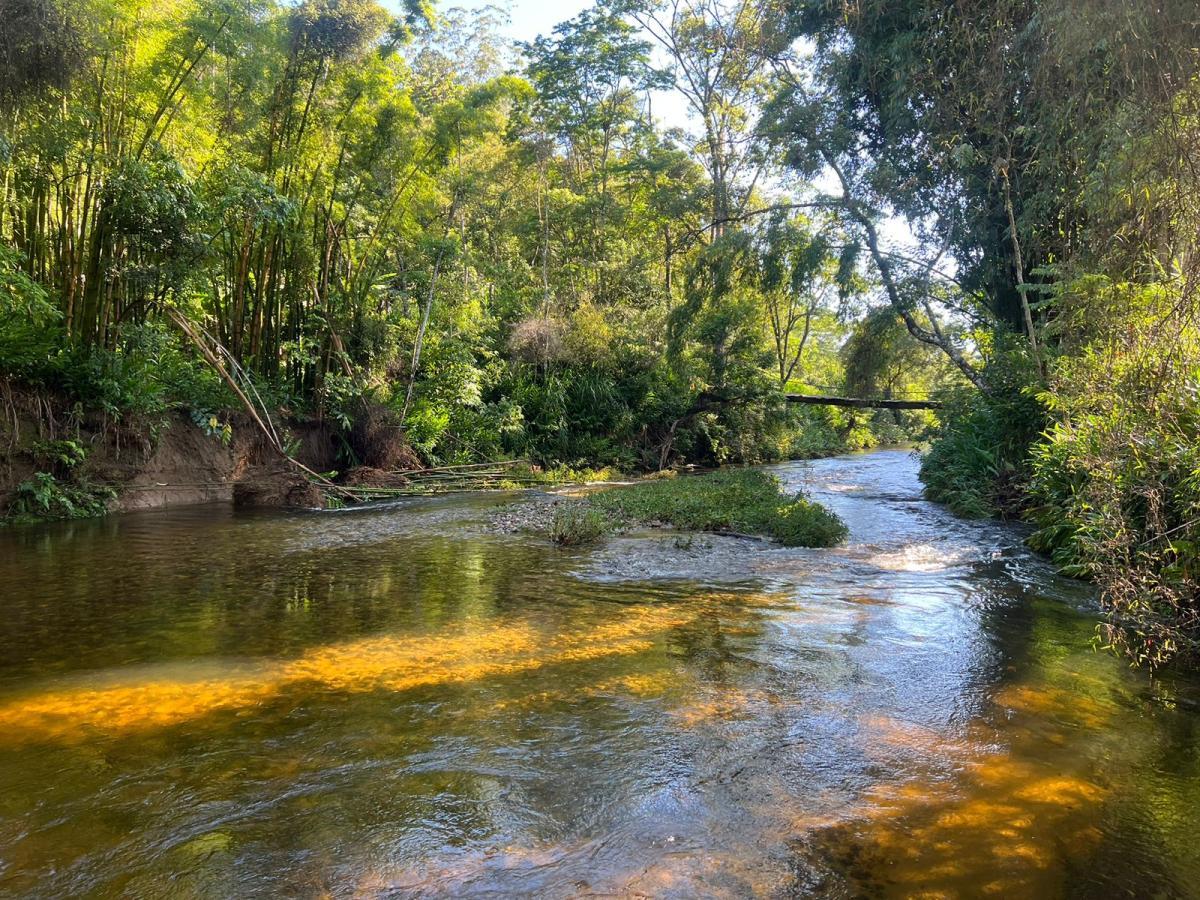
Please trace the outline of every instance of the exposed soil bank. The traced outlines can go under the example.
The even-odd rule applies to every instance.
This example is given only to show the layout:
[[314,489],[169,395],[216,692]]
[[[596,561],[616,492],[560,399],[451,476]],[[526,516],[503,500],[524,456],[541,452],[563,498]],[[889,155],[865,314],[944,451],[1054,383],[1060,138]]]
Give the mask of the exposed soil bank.
[[[84,412],[57,398],[0,382],[0,513],[7,508],[19,484],[43,468],[32,451],[37,442],[74,440],[87,450],[86,458],[73,473],[76,477],[115,489],[114,510],[127,511],[209,502],[233,502],[249,505],[321,507],[321,493],[275,453],[247,416],[238,412],[221,418],[232,427],[227,441],[199,426],[185,413],[176,411],[147,422],[116,421],[106,415]],[[318,473],[336,468],[338,447],[334,432],[325,422],[291,421],[285,424],[296,445],[293,457]]]

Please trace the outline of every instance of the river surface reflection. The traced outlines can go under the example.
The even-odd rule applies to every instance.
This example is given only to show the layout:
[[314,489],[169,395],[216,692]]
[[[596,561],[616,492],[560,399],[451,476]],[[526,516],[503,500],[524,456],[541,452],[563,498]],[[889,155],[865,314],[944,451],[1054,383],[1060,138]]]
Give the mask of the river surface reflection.
[[205,507],[0,533],[4,641],[0,647],[0,895],[53,897],[768,896],[1200,897],[1200,687],[1192,680],[1156,683],[1089,646],[1096,616],[1089,588],[1060,578],[1023,548],[1017,529],[956,519],[921,499],[914,460],[904,451],[881,452],[772,468],[783,480],[834,506],[852,528],[848,544],[834,550],[794,550],[746,539],[649,533],[619,537],[594,550],[563,551],[531,536],[492,534],[486,520],[505,496],[466,496],[330,514],[250,514]]

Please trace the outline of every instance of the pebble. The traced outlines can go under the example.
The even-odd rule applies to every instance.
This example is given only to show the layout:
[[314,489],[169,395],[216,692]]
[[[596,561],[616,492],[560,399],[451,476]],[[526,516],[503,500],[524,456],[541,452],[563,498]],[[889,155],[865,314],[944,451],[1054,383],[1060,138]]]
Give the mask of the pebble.
[[542,532],[548,530],[552,522],[556,509],[565,504],[573,504],[579,501],[556,497],[544,496],[532,498],[509,506],[502,507],[489,517],[489,524],[495,530],[503,533]]

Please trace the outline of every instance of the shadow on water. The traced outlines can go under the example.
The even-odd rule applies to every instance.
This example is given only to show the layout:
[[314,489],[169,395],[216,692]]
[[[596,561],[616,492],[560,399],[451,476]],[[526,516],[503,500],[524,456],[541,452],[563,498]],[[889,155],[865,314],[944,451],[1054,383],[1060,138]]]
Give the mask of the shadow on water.
[[774,468],[783,479],[833,505],[852,527],[846,546],[823,552],[707,535],[686,542],[658,532],[625,536],[592,551],[562,551],[532,537],[489,534],[488,510],[506,498],[463,496],[332,515],[242,514],[207,507],[0,533],[6,632],[0,651],[0,892],[20,896],[805,896],[1194,896],[1200,888],[1200,726],[1194,682],[1156,685],[1089,647],[1095,616],[1088,588],[1059,578],[1024,550],[1017,530],[960,520],[921,500],[911,457],[891,451]]

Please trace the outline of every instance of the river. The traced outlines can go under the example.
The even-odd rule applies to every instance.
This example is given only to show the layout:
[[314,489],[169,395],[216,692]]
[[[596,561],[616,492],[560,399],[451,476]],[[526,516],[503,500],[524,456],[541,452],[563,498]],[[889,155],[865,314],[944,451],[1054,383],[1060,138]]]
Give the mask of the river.
[[893,450],[771,468],[786,482],[833,506],[850,524],[850,540],[835,550],[796,550],[739,538],[647,532],[615,538],[595,550],[561,550],[531,536],[496,534],[487,521],[506,496],[468,495],[336,513],[249,513],[200,507],[0,532],[0,895],[20,897],[829,896],[1200,897],[1200,683],[1154,680],[1089,645],[1097,615],[1089,588],[1061,578],[1023,548],[1019,529],[958,519],[921,499],[914,458]]

